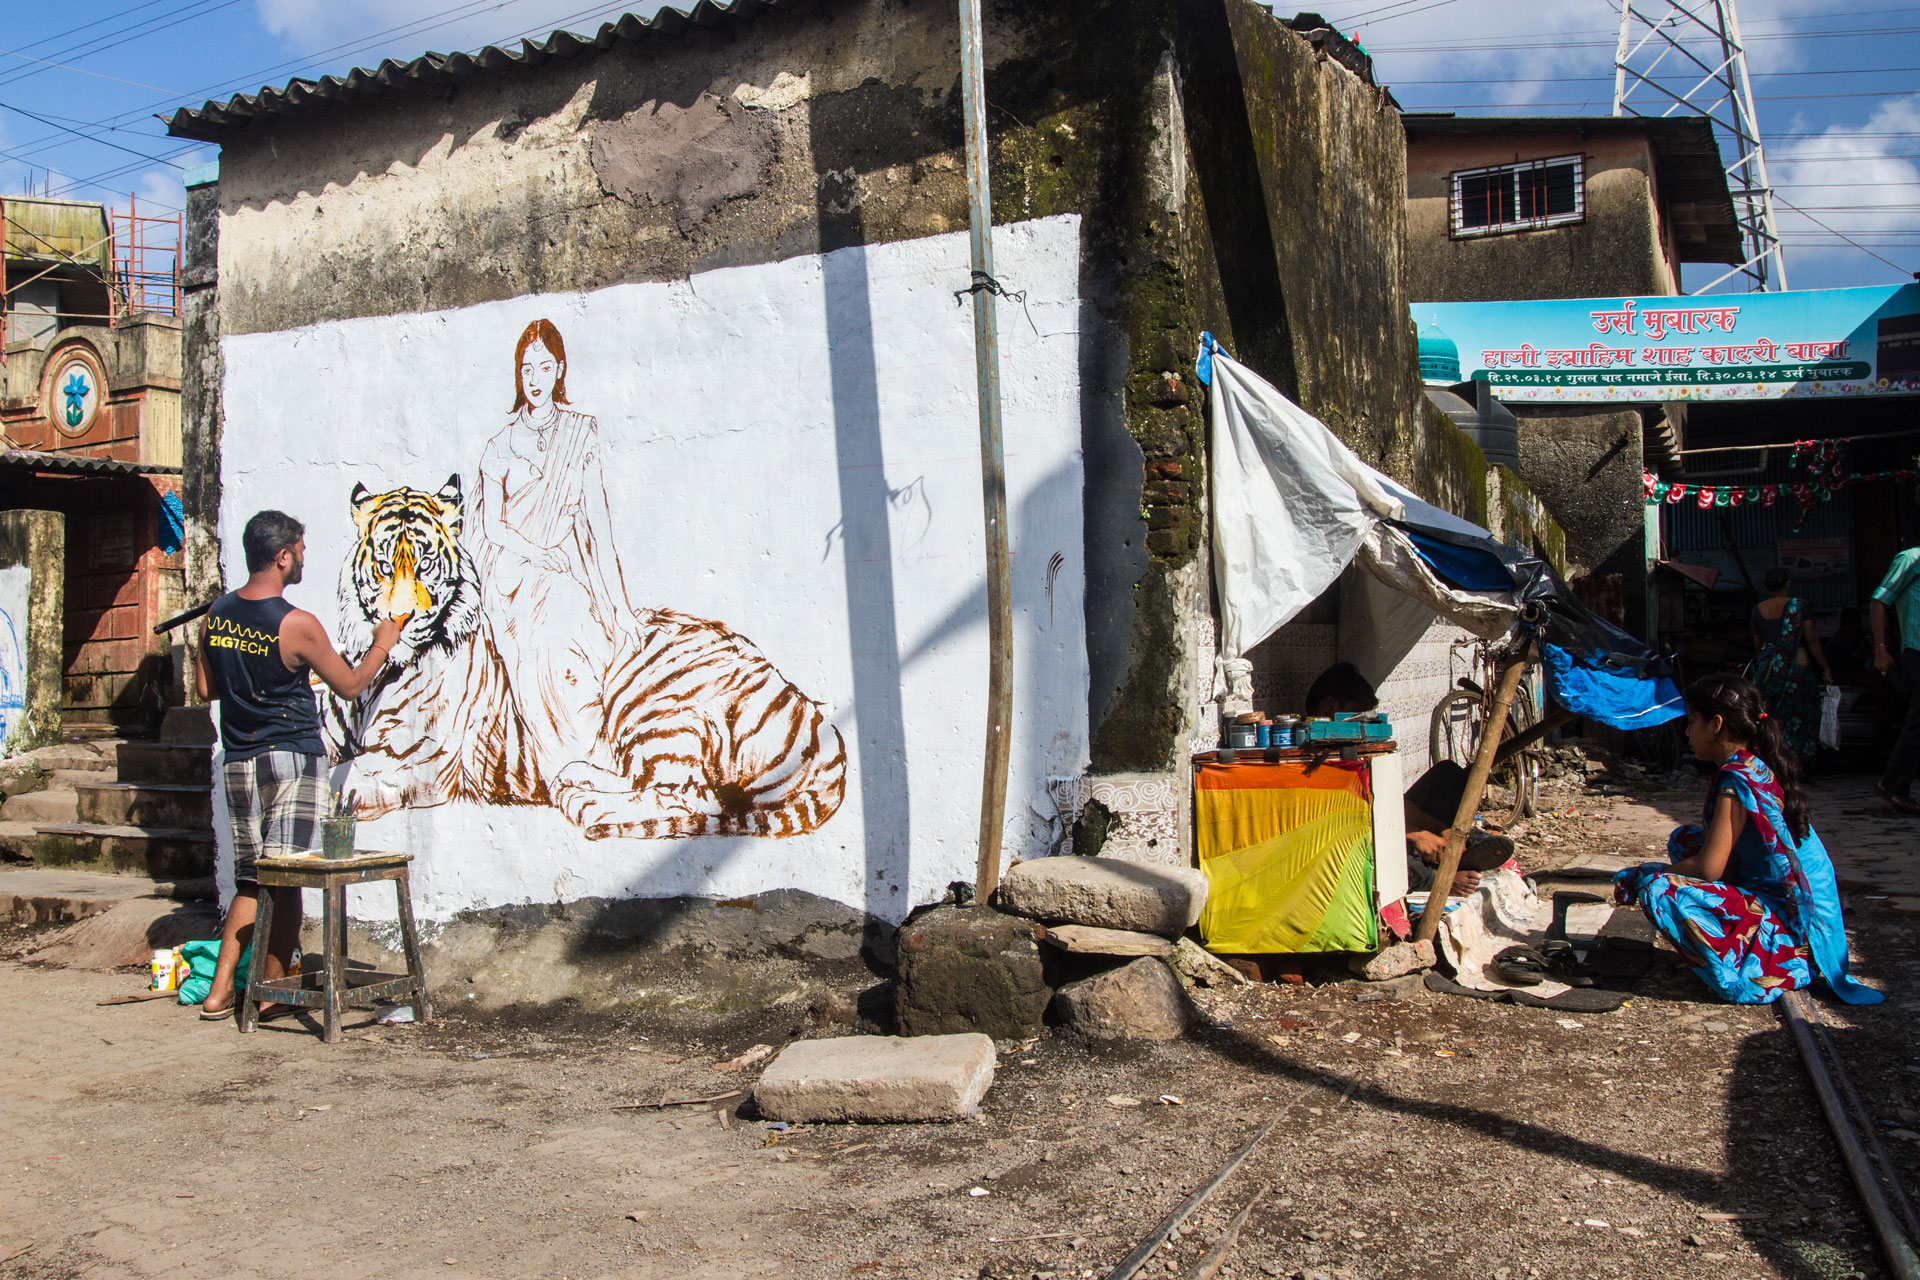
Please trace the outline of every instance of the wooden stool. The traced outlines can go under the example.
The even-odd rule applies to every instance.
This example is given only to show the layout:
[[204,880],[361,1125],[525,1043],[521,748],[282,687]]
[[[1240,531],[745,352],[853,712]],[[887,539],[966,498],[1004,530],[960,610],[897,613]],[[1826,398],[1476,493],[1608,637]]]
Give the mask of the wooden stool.
[[[316,856],[261,858],[257,864],[259,899],[247,985],[235,1011],[240,1032],[255,1031],[259,1005],[266,1000],[321,1009],[324,1042],[337,1041],[342,1007],[371,1007],[378,1001],[411,996],[416,1019],[425,1022],[432,1016],[411,906],[409,868],[411,854],[368,852],[346,859],[324,859]],[[396,885],[402,945],[407,967],[405,974],[349,969],[345,890],[348,885],[389,881]],[[322,892],[323,968],[304,972],[271,982],[265,979],[267,946],[271,936],[274,888],[316,888]]]

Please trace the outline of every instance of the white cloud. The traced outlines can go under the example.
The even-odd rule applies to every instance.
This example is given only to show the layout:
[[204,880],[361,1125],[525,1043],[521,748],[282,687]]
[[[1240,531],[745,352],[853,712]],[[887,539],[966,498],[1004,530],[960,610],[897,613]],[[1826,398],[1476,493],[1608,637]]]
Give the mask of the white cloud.
[[[1883,101],[1862,125],[1831,125],[1817,135],[1768,146],[1770,180],[1780,197],[1812,212],[1812,216],[1911,269],[1920,268],[1920,239],[1910,234],[1890,238],[1888,233],[1920,231],[1920,165],[1906,156],[1920,149],[1920,107],[1912,97]],[[1900,279],[1894,269],[1828,234],[1796,210],[1777,204],[1776,218],[1787,247],[1788,282],[1798,288],[1847,283],[1892,282]],[[1795,132],[1806,131],[1798,120],[1790,128]]]
[[660,7],[661,0],[593,6],[592,0],[255,0],[260,24],[291,52],[312,55],[338,49],[338,58],[367,66],[387,56],[406,60],[428,51],[446,52],[513,40],[525,32],[538,41],[558,25],[575,32],[596,31],[601,23],[627,11],[650,13]]

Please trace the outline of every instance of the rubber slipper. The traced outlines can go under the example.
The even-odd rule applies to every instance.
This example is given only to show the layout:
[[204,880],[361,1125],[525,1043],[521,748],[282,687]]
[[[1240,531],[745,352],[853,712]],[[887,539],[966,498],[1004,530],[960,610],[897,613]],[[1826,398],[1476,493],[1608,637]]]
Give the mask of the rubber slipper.
[[1470,841],[1463,850],[1459,870],[1484,872],[1499,868],[1512,858],[1515,848],[1513,840],[1507,836],[1494,835]]
[[203,1006],[200,1010],[198,1016],[201,1021],[212,1022],[221,1021],[231,1018],[234,1013],[234,1006],[231,1004],[226,1007],[218,1010],[208,1010]]
[[1909,796],[1893,792],[1881,784],[1876,783],[1875,789],[1878,795],[1898,812],[1913,815],[1920,815],[1920,803]]
[[302,1006],[283,1003],[274,1003],[269,1005],[263,1010],[256,1013],[255,1018],[256,1023],[263,1023],[281,1020],[298,1015],[302,1011]]
[[1498,979],[1514,987],[1529,987],[1541,985],[1549,971],[1549,962],[1538,951],[1526,946],[1508,947],[1497,954],[1489,967]]

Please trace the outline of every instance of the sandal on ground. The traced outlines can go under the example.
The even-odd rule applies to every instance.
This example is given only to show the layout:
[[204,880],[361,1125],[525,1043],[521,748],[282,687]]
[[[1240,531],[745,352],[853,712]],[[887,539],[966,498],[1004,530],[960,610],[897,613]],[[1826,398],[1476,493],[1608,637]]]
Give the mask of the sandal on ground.
[[209,1022],[221,1021],[231,1018],[234,1013],[235,1005],[231,1003],[226,1007],[216,1010],[207,1009],[203,1004],[198,1014],[199,1020]]
[[1496,954],[1489,968],[1499,980],[1515,987],[1529,987],[1541,985],[1549,972],[1549,961],[1535,949],[1525,946],[1512,946]]
[[255,1023],[266,1023],[296,1016],[302,1011],[302,1006],[278,1002],[265,1004],[255,1015]]
[[1920,815],[1920,802],[1915,801],[1911,796],[1893,792],[1883,784],[1876,782],[1875,789],[1877,794],[1898,812],[1911,815]]

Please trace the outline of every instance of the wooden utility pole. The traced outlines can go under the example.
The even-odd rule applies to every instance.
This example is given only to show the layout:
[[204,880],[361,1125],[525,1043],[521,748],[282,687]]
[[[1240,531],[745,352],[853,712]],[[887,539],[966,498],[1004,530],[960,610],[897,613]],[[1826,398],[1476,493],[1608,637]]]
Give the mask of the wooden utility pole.
[[1451,883],[1457,873],[1467,839],[1497,757],[1509,713],[1534,650],[1530,641],[1521,652],[1510,659],[1500,672],[1492,707],[1467,778],[1461,803],[1452,820],[1449,837],[1443,849],[1427,903],[1413,934],[1415,941],[1433,941],[1442,917]]
[[970,211],[971,287],[975,336],[985,528],[989,641],[988,701],[976,885],[978,899],[985,901],[997,886],[1000,871],[1009,759],[1013,675],[1010,596],[1010,558],[1006,525],[1006,499],[992,249],[992,222],[981,0],[959,0],[963,103]]

